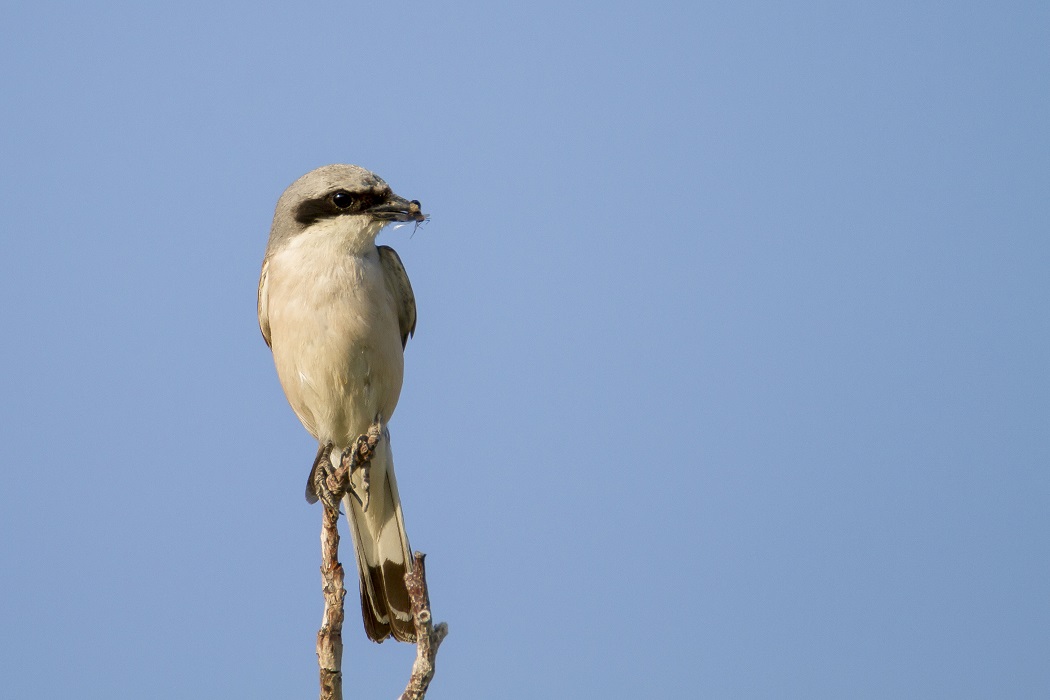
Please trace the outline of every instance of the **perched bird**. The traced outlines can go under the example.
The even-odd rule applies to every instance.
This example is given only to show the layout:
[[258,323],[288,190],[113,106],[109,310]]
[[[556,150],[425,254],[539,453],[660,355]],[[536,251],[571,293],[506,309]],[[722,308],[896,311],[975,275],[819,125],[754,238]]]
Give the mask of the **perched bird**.
[[[311,171],[291,184],[278,200],[262,267],[258,296],[258,319],[264,339],[271,349],[280,383],[295,414],[320,444],[313,470],[326,463],[337,466],[355,447],[356,440],[378,421],[383,427],[383,438],[376,447],[369,470],[368,498],[361,500],[349,491],[343,501],[349,521],[358,565],[364,626],[369,638],[379,643],[391,635],[399,641],[416,641],[411,608],[404,577],[412,561],[402,513],[386,426],[397,404],[403,380],[403,350],[416,325],[416,308],[412,289],[401,260],[392,248],[374,243],[379,232],[390,222],[424,221],[418,202],[400,198],[380,177],[355,165],[330,165]],[[307,500],[317,501],[313,472],[307,484]],[[360,474],[350,487],[361,492]]]

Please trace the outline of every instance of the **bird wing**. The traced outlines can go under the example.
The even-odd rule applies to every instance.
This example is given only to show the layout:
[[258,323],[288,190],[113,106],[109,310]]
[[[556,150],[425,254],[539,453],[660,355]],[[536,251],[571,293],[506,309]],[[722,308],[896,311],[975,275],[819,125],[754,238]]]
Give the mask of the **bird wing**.
[[[397,306],[399,325],[403,348],[407,343],[408,338],[413,335],[416,325],[417,314],[414,294],[405,269],[397,253],[390,246],[380,245],[378,249],[387,286],[394,298]],[[261,286],[260,297],[264,293]],[[260,323],[263,316],[260,312]],[[265,330],[264,337],[269,332]]]
[[268,269],[269,259],[263,262],[258,291],[258,319],[261,332],[267,345],[271,347],[270,328],[268,313],[268,296],[267,291]]

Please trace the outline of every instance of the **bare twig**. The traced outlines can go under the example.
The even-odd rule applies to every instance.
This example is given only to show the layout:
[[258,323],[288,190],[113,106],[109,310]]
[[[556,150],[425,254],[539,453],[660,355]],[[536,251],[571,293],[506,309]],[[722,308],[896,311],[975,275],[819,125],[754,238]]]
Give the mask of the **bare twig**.
[[447,623],[441,622],[435,628],[433,624],[424,565],[425,554],[417,551],[414,556],[414,565],[404,577],[411,600],[417,639],[417,655],[413,665],[409,683],[399,700],[423,700],[435,671],[435,661],[438,648],[448,632]]
[[[367,509],[369,498],[369,463],[383,431],[378,418],[366,434],[359,437],[353,450],[344,455],[338,468],[334,469],[327,454],[319,461],[314,483],[318,494],[322,494],[323,516],[321,538],[322,560],[321,569],[324,599],[323,622],[317,636],[316,650],[320,675],[320,700],[342,700],[342,682],[341,663],[343,647],[341,634],[344,617],[344,571],[338,560],[339,536],[338,532],[339,502],[348,491]],[[448,631],[446,623],[433,624],[426,578],[423,553],[415,552],[413,565],[405,575],[406,586],[410,597],[417,640],[417,654],[408,684],[399,700],[423,700],[434,674],[437,650]],[[354,491],[350,477],[355,469],[362,469],[362,495]]]
[[321,570],[323,585],[324,605],[323,622],[317,636],[316,650],[320,673],[320,700],[342,700],[342,685],[341,662],[343,648],[341,634],[344,617],[343,601],[346,593],[344,585],[344,571],[338,560],[339,535],[337,527],[339,515],[338,507],[333,508],[323,501],[323,518],[321,538],[322,560]]

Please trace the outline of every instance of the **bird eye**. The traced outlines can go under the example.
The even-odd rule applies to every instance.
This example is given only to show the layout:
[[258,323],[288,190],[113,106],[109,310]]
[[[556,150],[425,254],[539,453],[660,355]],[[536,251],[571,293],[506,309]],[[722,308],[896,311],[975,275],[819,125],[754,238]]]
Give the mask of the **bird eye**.
[[354,202],[354,197],[348,192],[340,190],[332,194],[331,197],[332,201],[338,208],[343,209],[349,208]]

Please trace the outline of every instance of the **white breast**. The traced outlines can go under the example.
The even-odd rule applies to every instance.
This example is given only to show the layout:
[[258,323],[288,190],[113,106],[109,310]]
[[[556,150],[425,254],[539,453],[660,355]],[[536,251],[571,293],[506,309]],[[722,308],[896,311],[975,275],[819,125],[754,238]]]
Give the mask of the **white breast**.
[[396,405],[403,379],[403,355],[395,303],[385,283],[383,269],[374,243],[362,253],[350,253],[347,241],[333,230],[297,235],[270,258],[267,273],[267,305],[271,345],[280,382],[292,407],[306,428],[319,440],[345,447],[358,435],[364,433],[378,413],[388,421]]

